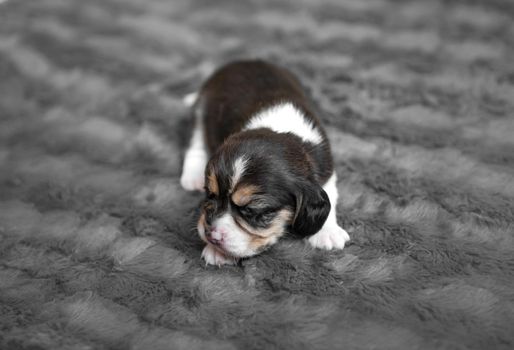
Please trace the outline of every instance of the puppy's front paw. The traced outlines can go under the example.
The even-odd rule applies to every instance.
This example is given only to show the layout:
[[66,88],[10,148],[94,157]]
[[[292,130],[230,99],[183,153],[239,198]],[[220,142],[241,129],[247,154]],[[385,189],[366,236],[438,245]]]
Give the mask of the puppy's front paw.
[[205,261],[207,265],[215,265],[219,266],[224,265],[235,265],[236,259],[232,257],[227,256],[222,253],[213,246],[211,244],[207,244],[204,248],[202,252],[201,256]]
[[324,249],[328,250],[335,249],[343,249],[346,242],[350,240],[350,238],[348,234],[345,230],[335,224],[334,226],[323,226],[321,230],[317,233],[309,238],[308,240],[311,245],[316,248]]
[[204,175],[205,167],[207,162],[207,158],[206,154],[202,151],[189,151],[186,155],[182,174],[180,180],[181,185],[185,190],[192,191],[204,191]]
[[190,191],[203,191],[204,189],[204,177],[203,175],[195,177],[191,176],[187,174],[183,174],[180,180],[181,185],[185,190]]

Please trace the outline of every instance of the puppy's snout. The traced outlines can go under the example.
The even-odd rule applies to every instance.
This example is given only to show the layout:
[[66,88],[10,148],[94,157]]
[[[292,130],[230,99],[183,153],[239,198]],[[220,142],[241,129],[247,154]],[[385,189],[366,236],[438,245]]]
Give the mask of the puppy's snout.
[[215,245],[219,245],[222,243],[225,233],[225,231],[216,227],[212,227],[206,231],[206,238],[210,243]]

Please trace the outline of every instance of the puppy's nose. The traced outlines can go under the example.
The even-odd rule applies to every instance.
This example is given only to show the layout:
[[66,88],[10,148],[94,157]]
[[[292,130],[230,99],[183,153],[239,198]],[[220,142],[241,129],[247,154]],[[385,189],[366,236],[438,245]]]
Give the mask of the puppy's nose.
[[219,245],[223,239],[223,231],[222,231],[215,227],[211,227],[211,229],[206,231],[206,237],[209,242],[215,245]]

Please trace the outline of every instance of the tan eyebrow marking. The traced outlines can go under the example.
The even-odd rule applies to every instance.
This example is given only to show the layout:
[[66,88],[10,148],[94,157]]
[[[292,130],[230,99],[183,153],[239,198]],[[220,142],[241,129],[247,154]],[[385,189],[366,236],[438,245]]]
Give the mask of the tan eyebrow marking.
[[207,185],[210,192],[216,194],[214,195],[219,195],[219,187],[217,179],[216,174],[211,171],[208,175],[207,178],[208,180]]
[[247,204],[251,201],[253,195],[259,191],[258,187],[254,185],[242,185],[244,186],[239,186],[236,191],[232,194],[232,201],[238,206],[243,206]]

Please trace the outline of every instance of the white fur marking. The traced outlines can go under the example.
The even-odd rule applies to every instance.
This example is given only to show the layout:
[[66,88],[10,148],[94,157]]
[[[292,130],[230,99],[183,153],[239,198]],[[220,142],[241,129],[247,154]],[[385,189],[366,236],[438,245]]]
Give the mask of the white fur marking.
[[347,232],[338,225],[330,226],[325,224],[319,232],[312,236],[308,239],[309,243],[315,248],[330,250],[333,249],[343,249],[346,243],[350,238]]
[[219,251],[213,246],[211,244],[207,244],[204,248],[202,252],[201,256],[205,261],[206,265],[215,265],[219,266],[224,265],[233,265],[236,263],[236,259],[229,257],[225,255]]
[[232,189],[235,187],[242,176],[246,169],[247,161],[244,157],[240,157],[235,160],[235,161],[233,165],[233,175],[231,179],[231,185]]
[[212,223],[214,228],[215,226],[218,232],[223,232],[223,241],[222,245],[223,249],[231,255],[241,257],[254,255],[255,251],[250,246],[250,239],[247,233],[243,232],[234,221],[234,219],[230,213],[226,213]]
[[202,192],[205,184],[205,170],[208,160],[208,155],[206,149],[204,138],[204,132],[200,117],[201,113],[198,109],[195,113],[195,125],[188,149],[185,154],[182,173],[180,181],[183,188],[190,191],[196,190]]
[[337,183],[337,176],[335,172],[332,175],[323,187],[329,198],[331,205],[330,211],[326,221],[321,230],[309,238],[308,240],[311,245],[316,248],[331,250],[332,249],[343,249],[346,242],[350,240],[350,238],[347,232],[337,224],[336,207],[338,198]]
[[184,96],[182,100],[185,106],[190,107],[192,107],[195,103],[197,99],[198,95],[195,91]]
[[322,135],[320,133],[310,121],[296,108],[290,103],[277,105],[260,112],[252,117],[244,129],[248,130],[262,128],[268,128],[279,133],[292,133],[300,137],[303,141],[318,144],[323,141]]

